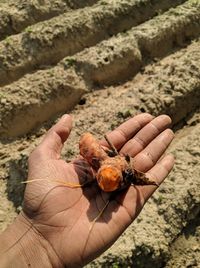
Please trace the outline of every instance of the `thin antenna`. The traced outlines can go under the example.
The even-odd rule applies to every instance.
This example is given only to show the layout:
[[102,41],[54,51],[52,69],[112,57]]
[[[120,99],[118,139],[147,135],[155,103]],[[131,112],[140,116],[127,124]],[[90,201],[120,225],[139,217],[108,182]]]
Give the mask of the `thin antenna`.
[[110,140],[108,139],[107,135],[104,135],[104,137],[111,149],[114,155],[114,156],[118,155],[118,151],[117,150]]

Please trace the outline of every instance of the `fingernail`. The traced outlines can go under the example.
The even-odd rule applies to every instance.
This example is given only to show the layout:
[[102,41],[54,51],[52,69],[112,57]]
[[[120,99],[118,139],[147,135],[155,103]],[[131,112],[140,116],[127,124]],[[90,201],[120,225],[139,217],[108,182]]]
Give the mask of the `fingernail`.
[[154,116],[148,113],[143,113],[143,117],[147,119],[153,119],[154,117]]
[[72,117],[68,114],[64,114],[61,118],[60,120],[67,120]]

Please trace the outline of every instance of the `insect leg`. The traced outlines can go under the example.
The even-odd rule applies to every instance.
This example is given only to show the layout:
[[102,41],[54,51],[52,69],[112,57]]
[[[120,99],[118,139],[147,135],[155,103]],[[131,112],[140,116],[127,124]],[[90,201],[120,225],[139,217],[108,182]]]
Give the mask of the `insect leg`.
[[111,149],[112,155],[113,156],[117,156],[118,155],[118,151],[117,150],[110,140],[108,138],[106,134],[104,137]]

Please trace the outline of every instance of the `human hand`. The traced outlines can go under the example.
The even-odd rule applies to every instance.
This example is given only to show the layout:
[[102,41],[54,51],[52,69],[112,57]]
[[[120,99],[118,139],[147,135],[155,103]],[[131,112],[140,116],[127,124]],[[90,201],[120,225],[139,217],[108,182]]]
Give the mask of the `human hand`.
[[[91,168],[85,160],[79,157],[71,163],[67,163],[60,158],[61,149],[70,132],[72,124],[70,116],[65,115],[57,124],[50,129],[39,146],[34,150],[29,159],[29,167],[28,180],[35,180],[27,184],[24,200],[24,208],[22,214],[20,215],[36,236],[40,236],[45,242],[45,246],[49,259],[55,263],[52,267],[61,267],[65,265],[71,267],[80,267],[92,260],[108,248],[137,216],[148,199],[158,187],[152,185],[142,186],[131,186],[125,191],[119,194],[115,199],[110,201],[100,217],[94,223],[94,220],[99,214],[105,206],[110,195],[100,190],[97,184],[93,183],[83,188],[69,188],[64,183],[81,184],[87,181],[92,181],[93,177]],[[143,172],[160,184],[172,169],[174,161],[173,156],[166,156],[161,159],[166,149],[173,139],[173,132],[168,128],[171,122],[170,118],[164,115],[154,118],[148,114],[140,114],[129,120],[107,135],[108,137],[121,154],[127,154],[134,158],[134,164],[135,168]],[[107,146],[106,141],[102,141],[102,146]]]

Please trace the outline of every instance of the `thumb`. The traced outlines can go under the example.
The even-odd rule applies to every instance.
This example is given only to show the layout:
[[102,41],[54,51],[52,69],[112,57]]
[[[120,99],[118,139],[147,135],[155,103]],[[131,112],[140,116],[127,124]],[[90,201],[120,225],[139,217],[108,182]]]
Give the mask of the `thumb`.
[[60,154],[63,147],[64,143],[67,139],[69,135],[72,128],[72,119],[70,115],[66,114],[61,117],[61,118],[47,133],[43,139],[40,145],[39,144],[40,147],[46,155],[47,158],[57,159],[60,158]]

